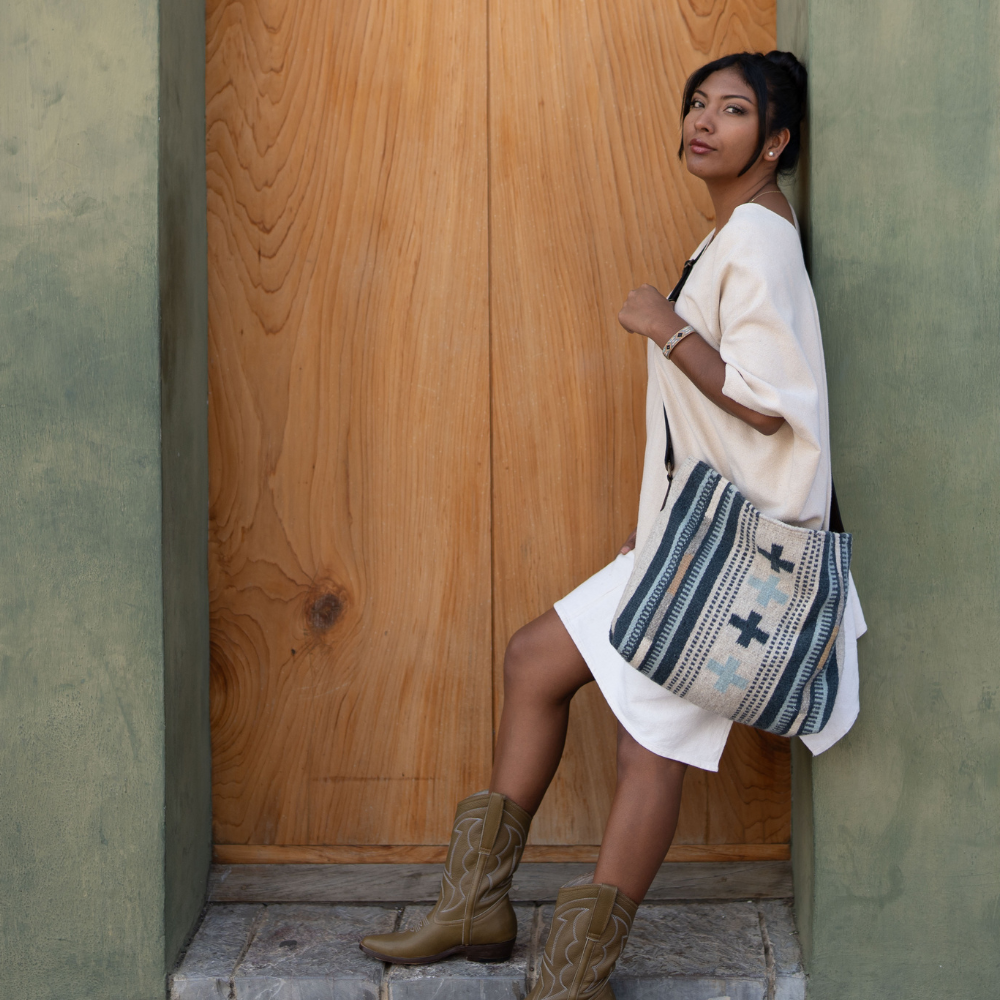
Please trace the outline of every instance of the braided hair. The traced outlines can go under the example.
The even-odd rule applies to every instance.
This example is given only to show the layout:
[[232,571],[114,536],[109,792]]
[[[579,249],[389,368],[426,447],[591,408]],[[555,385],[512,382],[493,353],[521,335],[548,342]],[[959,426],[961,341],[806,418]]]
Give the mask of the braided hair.
[[[738,70],[757,98],[759,130],[757,147],[740,175],[750,169],[760,156],[767,138],[785,128],[789,130],[790,138],[777,163],[778,172],[784,174],[793,171],[797,163],[801,147],[801,125],[807,106],[807,70],[791,52],[774,50],[766,54],[746,52],[732,54],[713,61],[696,70],[687,80],[683,95],[681,117],[682,121],[689,113],[695,92],[708,77],[718,71],[732,67]],[[682,158],[684,150],[682,139],[678,154]]]

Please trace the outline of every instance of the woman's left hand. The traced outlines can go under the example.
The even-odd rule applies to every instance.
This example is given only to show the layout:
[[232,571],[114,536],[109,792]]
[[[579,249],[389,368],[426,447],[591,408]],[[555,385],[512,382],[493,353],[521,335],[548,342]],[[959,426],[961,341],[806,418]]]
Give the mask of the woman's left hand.
[[618,316],[619,322],[627,331],[648,337],[661,347],[685,324],[676,314],[673,303],[667,300],[656,288],[649,284],[644,284],[630,292]]

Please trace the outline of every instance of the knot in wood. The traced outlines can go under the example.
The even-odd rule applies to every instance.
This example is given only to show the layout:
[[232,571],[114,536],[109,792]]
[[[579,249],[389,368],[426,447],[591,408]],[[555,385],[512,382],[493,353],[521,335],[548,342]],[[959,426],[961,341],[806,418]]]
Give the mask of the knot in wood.
[[309,624],[314,631],[324,632],[330,629],[341,615],[343,610],[343,601],[338,595],[331,593],[323,593],[313,601],[308,612],[308,618]]

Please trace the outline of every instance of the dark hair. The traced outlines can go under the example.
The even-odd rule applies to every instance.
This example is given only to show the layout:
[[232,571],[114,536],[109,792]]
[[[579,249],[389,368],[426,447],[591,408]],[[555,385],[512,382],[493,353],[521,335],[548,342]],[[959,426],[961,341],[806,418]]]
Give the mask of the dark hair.
[[[793,171],[799,158],[801,142],[801,123],[806,111],[807,71],[792,53],[774,50],[766,54],[745,52],[728,55],[702,66],[688,78],[684,91],[681,115],[682,122],[690,110],[694,93],[709,76],[718,71],[732,67],[737,69],[754,92],[757,99],[759,130],[757,147],[740,175],[750,169],[760,156],[767,138],[785,128],[789,129],[790,139],[778,160],[777,169],[780,174]],[[683,138],[677,155],[683,156]]]

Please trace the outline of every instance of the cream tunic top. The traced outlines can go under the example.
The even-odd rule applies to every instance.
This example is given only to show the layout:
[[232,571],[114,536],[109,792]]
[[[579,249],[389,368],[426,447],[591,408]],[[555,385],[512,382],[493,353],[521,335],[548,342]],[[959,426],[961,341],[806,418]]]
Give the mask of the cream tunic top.
[[[720,353],[727,367],[723,394],[757,412],[785,418],[775,435],[765,436],[711,402],[652,342],[648,342],[647,438],[635,551],[642,549],[669,486],[664,462],[667,440],[664,410],[669,421],[675,467],[691,457],[708,462],[765,514],[792,524],[819,529],[829,524],[831,485],[827,390],[822,342],[816,304],[804,264],[798,228],[764,206],[749,203],[739,206],[717,235],[707,237],[693,256],[702,251],[675,305],[676,313]],[[610,623],[634,563],[634,554],[622,555],[554,606],[619,721],[640,744],[661,755],[716,771],[731,723],[675,696],[628,665],[607,640]],[[847,732],[859,712],[856,638],[866,630],[863,614],[851,579],[843,627],[845,656],[837,698],[829,721],[820,733],[801,738],[813,753],[821,753]]]
[[796,228],[778,214],[758,204],[741,204],[715,238],[708,236],[694,256],[707,244],[674,306],[678,315],[719,352],[727,366],[723,394],[762,414],[784,417],[785,422],[776,433],[767,437],[714,404],[650,341],[648,345],[647,440],[637,533],[637,549],[642,549],[666,491],[664,408],[668,418],[676,467],[692,456],[713,466],[765,514],[785,522],[813,529],[828,525],[831,485],[827,389],[818,315]]

